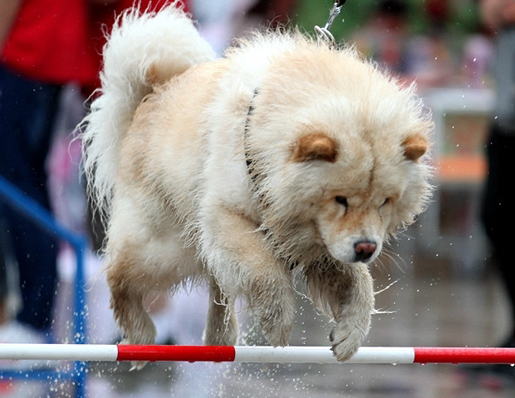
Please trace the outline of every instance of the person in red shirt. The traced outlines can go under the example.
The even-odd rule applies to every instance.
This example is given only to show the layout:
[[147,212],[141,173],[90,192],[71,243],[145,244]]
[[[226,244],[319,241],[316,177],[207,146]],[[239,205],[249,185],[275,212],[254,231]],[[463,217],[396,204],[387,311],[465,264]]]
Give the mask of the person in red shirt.
[[[2,2],[0,13],[1,36],[0,71],[0,174],[15,185],[25,194],[50,211],[45,164],[51,141],[54,123],[58,110],[59,95],[63,86],[72,81],[81,84],[93,84],[98,72],[93,55],[88,47],[87,0],[11,0]],[[18,323],[11,323],[7,336],[27,342],[44,342],[51,326],[57,276],[56,264],[57,244],[54,238],[43,232],[31,222],[4,204],[0,202],[0,214],[5,230],[4,236],[8,240],[17,263],[22,307],[16,318]]]
[[[101,49],[105,41],[102,26],[112,26],[115,14],[132,5],[134,0],[1,0],[0,8],[0,174],[49,211],[50,205],[45,164],[51,141],[54,124],[58,110],[59,95],[64,85],[73,82],[91,91],[99,85],[99,71],[101,67]],[[17,261],[22,307],[10,332],[19,342],[43,342],[50,332],[57,277],[56,263],[57,241],[0,201],[0,240],[0,249],[10,247]],[[157,8],[167,3],[159,0],[153,1],[137,1],[143,10],[148,7]],[[0,297],[3,292],[0,283]],[[0,326],[0,340],[3,333]]]

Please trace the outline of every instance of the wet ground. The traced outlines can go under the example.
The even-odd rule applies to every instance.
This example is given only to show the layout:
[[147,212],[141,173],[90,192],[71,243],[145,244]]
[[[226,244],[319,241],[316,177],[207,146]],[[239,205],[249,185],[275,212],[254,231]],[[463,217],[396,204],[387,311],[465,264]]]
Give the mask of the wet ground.
[[[88,375],[87,393],[89,397],[115,398],[208,397],[294,397],[417,398],[496,398],[513,397],[515,393],[515,376],[501,376],[484,372],[476,372],[454,365],[362,365],[340,364],[331,365],[221,364],[197,363],[174,364],[164,363],[150,364],[141,371],[128,372],[129,364],[91,363]],[[508,327],[506,301],[496,275],[487,268],[477,271],[474,277],[461,275],[459,270],[442,261],[419,259],[412,262],[396,260],[397,266],[385,265],[376,267],[373,272],[375,277],[377,308],[383,312],[374,316],[372,327],[366,345],[373,346],[493,346],[501,340]],[[297,320],[291,339],[291,345],[327,345],[331,326],[323,315],[316,314],[307,300],[299,296]],[[73,388],[66,382],[41,383],[0,381],[0,397],[74,397]],[[184,318],[184,326],[193,319],[198,324],[204,317],[190,308]],[[259,335],[252,332],[245,337],[248,343],[260,343]],[[186,296],[186,301],[195,300]]]
[[[512,397],[515,391],[515,378],[495,376],[486,372],[473,372],[454,365],[278,365],[232,364],[228,365],[184,364],[170,368],[161,364],[145,370],[140,374],[100,371],[90,379],[90,391],[105,397],[300,397],[350,397],[363,398],[390,397],[395,398]],[[506,303],[495,277],[484,277],[465,280],[444,270],[435,269],[434,275],[425,271],[420,275],[410,272],[403,274],[398,270],[389,275],[379,270],[375,283],[379,290],[398,280],[385,291],[377,295],[378,308],[386,312],[375,316],[367,345],[374,346],[479,346],[492,345],[501,340],[506,329]],[[313,313],[308,302],[299,298],[299,312],[296,326],[291,341],[291,345],[326,345],[330,327],[323,316]]]

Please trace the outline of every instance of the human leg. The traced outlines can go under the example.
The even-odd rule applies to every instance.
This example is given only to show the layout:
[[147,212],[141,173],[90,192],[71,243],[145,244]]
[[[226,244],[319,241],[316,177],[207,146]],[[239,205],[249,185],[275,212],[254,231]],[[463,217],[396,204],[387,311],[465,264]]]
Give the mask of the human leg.
[[495,260],[505,287],[509,301],[512,326],[512,330],[507,339],[506,344],[511,344],[515,346],[515,269],[511,252],[513,232],[513,226],[515,222],[515,206],[511,183],[515,166],[513,155],[515,151],[515,136],[505,135],[495,127],[487,143],[488,174],[484,192],[481,216],[485,230],[494,250]]
[[[2,89],[0,100],[0,128],[3,144],[0,148],[0,174],[18,187],[24,194],[33,199],[50,212],[45,164],[58,105],[60,86],[40,83],[28,80],[0,67],[0,85]],[[0,210],[7,224],[7,230],[19,268],[20,289],[22,301],[22,309],[17,318],[21,322],[43,331],[50,328],[57,275],[56,268],[56,259],[57,249],[55,239],[2,203]]]

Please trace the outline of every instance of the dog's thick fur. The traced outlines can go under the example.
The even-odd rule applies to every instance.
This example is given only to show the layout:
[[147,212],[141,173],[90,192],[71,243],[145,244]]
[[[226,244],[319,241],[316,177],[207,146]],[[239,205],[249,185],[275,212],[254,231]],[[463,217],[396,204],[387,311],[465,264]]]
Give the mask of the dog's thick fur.
[[101,95],[94,102],[84,125],[85,167],[95,201],[108,220],[106,267],[114,316],[131,344],[149,344],[154,342],[155,329],[141,302],[151,290],[172,290],[186,281],[209,280],[210,304],[204,338],[208,345],[235,345],[239,333],[233,306],[237,296],[244,295],[271,345],[286,346],[294,322],[295,304],[294,276],[305,281],[307,293],[317,307],[336,320],[330,337],[337,360],[346,360],[354,354],[368,333],[374,302],[372,281],[367,265],[379,255],[384,239],[410,224],[424,208],[430,195],[429,168],[424,158],[432,125],[413,92],[362,59],[350,48],[336,49],[308,38],[296,31],[260,33],[230,49],[224,58],[218,60],[206,42],[199,36],[187,15],[173,6],[156,13],[127,12],[117,23],[105,48]]

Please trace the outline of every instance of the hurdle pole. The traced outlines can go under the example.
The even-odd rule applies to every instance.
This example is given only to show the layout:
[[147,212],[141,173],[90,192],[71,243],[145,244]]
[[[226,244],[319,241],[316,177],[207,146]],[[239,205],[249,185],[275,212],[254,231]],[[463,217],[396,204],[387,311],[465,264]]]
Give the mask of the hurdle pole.
[[[108,345],[86,344],[0,344],[0,360],[83,361],[105,361],[109,362],[128,361],[219,362],[260,363],[333,364],[338,363],[329,347],[292,346],[275,348],[259,346],[180,346],[158,345]],[[467,364],[515,364],[515,348],[439,347],[361,347],[356,354],[344,363],[355,364]]]

